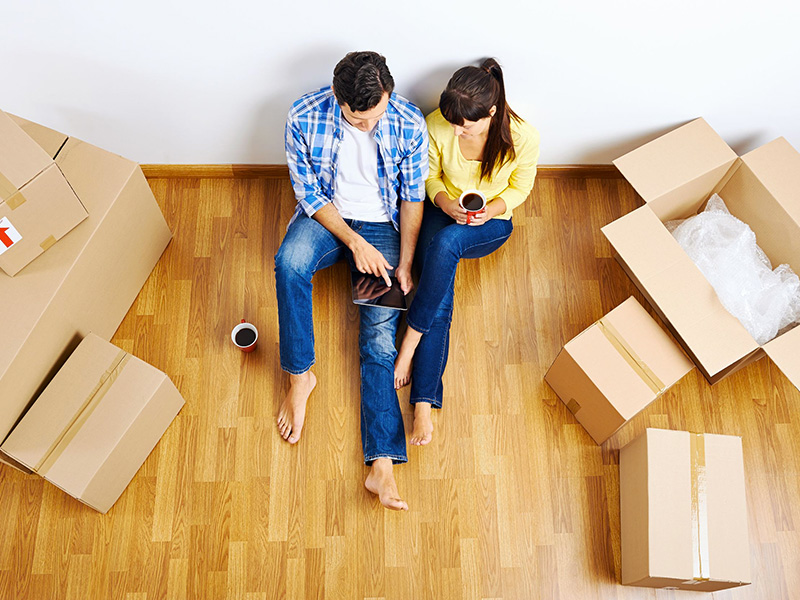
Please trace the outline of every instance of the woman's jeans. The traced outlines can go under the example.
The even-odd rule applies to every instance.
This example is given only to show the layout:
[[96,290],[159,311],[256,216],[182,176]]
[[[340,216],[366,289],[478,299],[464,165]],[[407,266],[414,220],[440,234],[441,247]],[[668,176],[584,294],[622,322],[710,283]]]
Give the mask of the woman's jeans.
[[[344,244],[317,221],[301,214],[290,226],[275,258],[276,287],[278,306],[281,368],[292,375],[307,372],[315,362],[312,310],[312,278],[315,273],[345,258],[350,262],[351,270],[355,270],[352,255]],[[367,465],[377,458],[390,458],[396,463],[407,461],[403,420],[394,384],[395,341],[400,311],[374,306],[359,306],[360,322],[361,428],[363,452]],[[397,265],[399,260],[400,236],[391,223],[375,223],[346,220],[349,226],[382,253],[390,264]]]
[[410,403],[429,402],[434,408],[441,408],[443,395],[442,377],[447,363],[449,344],[449,334],[452,317],[455,274],[460,258],[480,258],[490,254],[503,245],[512,233],[513,227],[511,220],[493,219],[480,226],[460,225],[431,203],[426,201],[425,212],[417,246],[422,263],[422,271],[416,295],[407,314],[407,323],[414,329],[423,334],[414,356],[410,399]]

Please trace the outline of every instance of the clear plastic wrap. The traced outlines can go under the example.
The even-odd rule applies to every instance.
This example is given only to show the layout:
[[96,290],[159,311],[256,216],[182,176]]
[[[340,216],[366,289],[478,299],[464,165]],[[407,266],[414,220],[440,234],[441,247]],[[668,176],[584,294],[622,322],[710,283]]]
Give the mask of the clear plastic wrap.
[[800,280],[788,264],[781,264],[773,270],[770,260],[757,244],[755,234],[749,226],[732,215],[721,198],[715,193],[709,200],[703,212],[684,221],[669,221],[666,225],[683,249],[698,267],[715,290],[723,306],[738,319],[757,342],[762,345],[775,337],[779,332],[800,321]]

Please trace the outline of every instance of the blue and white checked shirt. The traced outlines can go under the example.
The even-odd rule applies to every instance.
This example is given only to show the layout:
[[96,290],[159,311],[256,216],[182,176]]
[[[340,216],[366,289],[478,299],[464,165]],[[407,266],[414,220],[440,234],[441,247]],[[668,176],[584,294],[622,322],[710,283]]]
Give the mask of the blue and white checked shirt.
[[[342,113],[331,86],[329,86],[303,96],[292,105],[288,115],[285,133],[286,154],[293,187],[298,203],[291,223],[302,210],[310,217],[334,197],[339,150],[343,136]],[[428,172],[428,135],[424,117],[416,105],[392,92],[385,114],[376,125],[374,135],[378,148],[377,164],[381,195],[388,214],[395,228],[399,230],[399,200],[420,202],[425,200],[425,182]]]

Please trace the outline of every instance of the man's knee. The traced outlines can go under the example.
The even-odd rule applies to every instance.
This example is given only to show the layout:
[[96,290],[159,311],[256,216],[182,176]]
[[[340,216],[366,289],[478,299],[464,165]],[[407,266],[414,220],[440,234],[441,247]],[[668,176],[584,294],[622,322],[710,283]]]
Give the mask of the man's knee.
[[360,348],[362,359],[380,360],[393,362],[396,356],[395,341],[399,317],[399,313],[394,310],[377,307],[361,307],[362,315],[360,331]]
[[313,277],[315,259],[313,250],[309,245],[297,243],[297,239],[284,239],[275,257],[275,265],[276,279],[280,281],[298,277],[309,280]]

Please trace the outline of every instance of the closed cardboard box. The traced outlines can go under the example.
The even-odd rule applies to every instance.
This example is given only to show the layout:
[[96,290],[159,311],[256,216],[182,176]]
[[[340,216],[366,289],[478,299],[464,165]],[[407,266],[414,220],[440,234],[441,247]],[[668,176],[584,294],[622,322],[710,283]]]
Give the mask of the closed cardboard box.
[[774,265],[786,263],[800,274],[800,154],[782,137],[739,157],[703,119],[697,119],[617,159],[614,163],[645,201],[644,205],[601,229],[614,249],[620,263],[709,382],[714,383],[767,354],[795,386],[800,387],[800,327],[795,327],[760,347],[738,320],[724,308],[712,287],[663,224],[670,220],[687,218],[698,213],[712,194],[719,193],[732,214],[749,225],[756,234],[758,243]]
[[737,436],[702,434],[648,428],[645,433],[620,450],[620,508],[622,564],[621,573],[622,584],[627,585],[711,592],[747,584],[751,582],[744,472],[741,438]]
[[69,232],[87,217],[86,210],[49,154],[32,139],[12,117],[0,110],[0,269],[10,276],[15,275]]
[[694,367],[678,347],[632,296],[566,344],[545,376],[547,382],[598,444],[602,444],[623,425],[658,397]]
[[14,276],[88,217],[87,212],[56,164],[52,164],[0,205],[0,269],[10,276]]
[[2,451],[80,501],[101,512],[106,513],[120,496],[184,404],[183,397],[164,373],[91,333],[83,341],[2,445]]
[[[3,342],[0,347],[0,440],[4,440],[13,427],[81,340],[90,332],[109,340],[125,316],[171,238],[171,233],[138,164],[74,138],[69,138],[57,149],[56,162],[89,214],[86,220],[14,277],[0,273],[0,313],[3,317]],[[58,144],[52,141],[67,137],[37,125],[26,130],[52,149]]]

